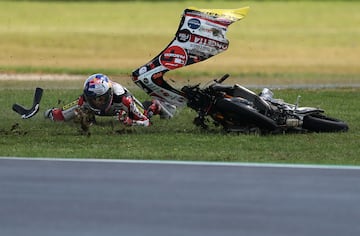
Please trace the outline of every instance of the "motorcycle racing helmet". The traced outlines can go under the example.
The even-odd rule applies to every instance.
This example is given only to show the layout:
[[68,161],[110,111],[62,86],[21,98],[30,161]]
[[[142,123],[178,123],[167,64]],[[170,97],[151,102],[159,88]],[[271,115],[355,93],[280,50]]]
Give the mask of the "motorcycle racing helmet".
[[85,101],[87,102],[92,110],[98,113],[105,112],[109,109],[112,103],[113,97],[112,83],[111,81],[106,75],[102,74],[94,74],[90,76],[89,76],[85,82],[84,85],[83,93]]

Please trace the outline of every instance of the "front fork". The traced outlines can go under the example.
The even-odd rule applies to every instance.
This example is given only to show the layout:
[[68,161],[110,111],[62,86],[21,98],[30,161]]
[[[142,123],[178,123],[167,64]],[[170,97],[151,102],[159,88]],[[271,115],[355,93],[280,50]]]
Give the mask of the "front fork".
[[203,129],[207,129],[208,127],[207,123],[206,125],[206,121],[205,114],[203,112],[199,111],[198,114],[198,116],[194,118],[193,123],[194,124],[197,126],[199,126],[203,128]]

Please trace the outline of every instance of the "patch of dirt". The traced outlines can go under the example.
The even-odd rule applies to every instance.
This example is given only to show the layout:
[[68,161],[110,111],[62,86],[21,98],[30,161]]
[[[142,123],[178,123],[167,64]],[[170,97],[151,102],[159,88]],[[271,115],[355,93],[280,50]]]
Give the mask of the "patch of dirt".
[[20,127],[19,123],[14,123],[16,124],[13,124],[9,130],[4,129],[0,129],[0,134],[5,135],[19,135],[23,136],[27,134],[28,132],[24,130]]

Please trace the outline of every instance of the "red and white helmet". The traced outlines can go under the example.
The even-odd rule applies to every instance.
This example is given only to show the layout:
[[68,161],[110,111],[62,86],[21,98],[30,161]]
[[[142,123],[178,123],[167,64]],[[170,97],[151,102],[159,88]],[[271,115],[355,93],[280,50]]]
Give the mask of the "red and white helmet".
[[102,74],[94,74],[90,76],[87,79],[84,84],[83,94],[86,102],[89,104],[90,108],[96,112],[106,112],[110,107],[112,103],[113,97],[112,83],[111,81],[106,75]]

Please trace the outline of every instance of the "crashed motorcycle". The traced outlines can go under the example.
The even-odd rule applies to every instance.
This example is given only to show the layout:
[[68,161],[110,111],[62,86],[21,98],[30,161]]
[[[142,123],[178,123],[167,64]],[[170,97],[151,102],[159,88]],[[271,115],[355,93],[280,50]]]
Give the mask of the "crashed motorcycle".
[[299,107],[299,96],[296,104],[291,104],[279,99],[274,98],[273,92],[265,87],[259,95],[248,89],[238,84],[232,85],[224,85],[221,83],[229,77],[228,73],[218,80],[213,81],[202,88],[197,84],[193,86],[184,86],[181,90],[184,96],[187,100],[187,106],[191,108],[197,112],[197,116],[194,120],[194,124],[205,129],[208,128],[210,121],[206,118],[210,116],[214,124],[223,127],[225,131],[231,132],[232,131],[244,133],[249,133],[254,132],[263,134],[270,133],[309,132],[336,132],[348,130],[348,125],[343,121],[326,116],[322,109],[310,107]]
[[[203,9],[189,8],[184,10],[177,30],[173,39],[164,50],[147,63],[134,70],[132,74],[132,81],[154,99],[156,99],[166,107],[182,108],[186,105],[197,112],[197,116],[194,120],[195,124],[204,128],[208,127],[208,117],[211,117],[214,123],[221,126],[227,131],[247,132],[258,131],[262,133],[272,133],[296,131],[301,132],[311,131],[320,132],[348,131],[347,124],[339,120],[327,117],[322,109],[306,107],[290,104],[278,99],[273,98],[273,94],[269,89],[265,89],[258,95],[244,87],[237,84],[232,86],[221,84],[229,76],[227,75],[200,89],[200,84],[192,86],[185,86],[180,90],[170,85],[163,77],[169,71],[185,67],[208,59],[227,50],[230,44],[226,36],[228,28],[232,23],[244,19],[248,12],[249,7],[234,9]],[[172,117],[177,109],[169,109],[168,117]]]

